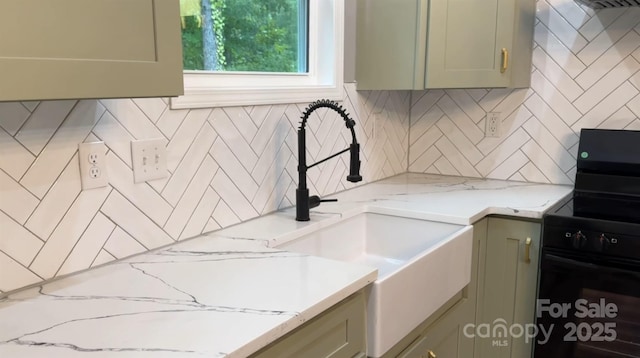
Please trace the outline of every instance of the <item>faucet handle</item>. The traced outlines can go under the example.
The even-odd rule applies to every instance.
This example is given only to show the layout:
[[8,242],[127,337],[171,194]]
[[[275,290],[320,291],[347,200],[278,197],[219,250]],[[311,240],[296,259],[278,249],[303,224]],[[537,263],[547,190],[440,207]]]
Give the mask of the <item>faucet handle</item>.
[[309,197],[309,207],[312,208],[319,206],[321,202],[336,202],[339,200],[337,199],[320,199],[320,197],[316,195],[314,195]]
[[359,172],[360,172],[360,168],[361,162],[359,158],[359,153],[360,145],[357,143],[352,143],[349,148],[350,152],[350,164],[349,173],[347,177],[347,181],[355,183],[362,181],[362,177]]

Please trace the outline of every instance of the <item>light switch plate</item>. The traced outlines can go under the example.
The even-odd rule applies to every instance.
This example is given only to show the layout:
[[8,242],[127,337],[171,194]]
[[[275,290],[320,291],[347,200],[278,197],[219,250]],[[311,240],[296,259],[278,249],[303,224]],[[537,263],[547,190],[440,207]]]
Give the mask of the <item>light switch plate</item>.
[[81,185],[83,190],[104,187],[108,185],[108,176],[106,166],[106,160],[105,156],[106,148],[104,142],[93,142],[89,143],[80,143],[78,147],[79,149],[79,162],[81,178]]
[[158,139],[150,139],[136,140],[131,142],[132,161],[133,165],[134,179],[134,183],[141,183],[151,180],[160,179],[168,177],[167,162],[166,140],[163,137]]

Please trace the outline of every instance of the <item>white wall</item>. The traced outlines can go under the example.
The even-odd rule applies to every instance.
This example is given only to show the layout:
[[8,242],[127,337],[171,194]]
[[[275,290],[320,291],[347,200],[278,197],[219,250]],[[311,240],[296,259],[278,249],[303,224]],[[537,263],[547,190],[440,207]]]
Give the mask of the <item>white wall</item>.
[[[640,8],[622,8],[594,11],[571,0],[538,0],[531,88],[516,90],[501,89],[441,90],[414,92],[412,96],[409,167],[412,172],[437,173],[466,176],[566,184],[574,181],[578,136],[581,128],[640,129]],[[484,138],[484,122],[487,112],[500,112],[504,118],[501,138]]]
[[[187,110],[170,110],[165,98],[137,99],[29,102],[0,103],[0,294],[31,284],[141,252],[256,217],[294,204],[297,181],[297,140],[295,134],[304,105],[279,105]],[[356,93],[353,85],[346,85],[343,105],[357,122],[356,131],[362,150],[362,173],[365,183],[406,171],[408,140],[409,92],[374,92]],[[320,110],[307,122],[308,164],[347,147],[351,137],[339,116]],[[163,138],[167,141],[169,178],[134,185],[131,166],[130,141],[143,138]],[[106,156],[110,186],[81,192],[77,147],[79,142],[105,141],[108,150]],[[348,172],[348,153],[309,170],[309,185],[312,193],[327,195],[352,186],[345,179]],[[374,116],[384,123],[386,132],[372,136]]]
[[[262,106],[170,111],[165,98],[139,99],[0,103],[0,293],[127,256],[243,221],[293,204],[297,177],[295,129],[304,105]],[[347,84],[344,105],[358,123],[357,136],[362,145],[363,174],[366,183],[406,171],[409,161],[409,171],[557,183],[571,183],[575,174],[575,158],[580,127],[598,127],[640,129],[640,8],[602,10],[596,13],[569,0],[538,1],[531,90],[486,89],[404,92],[377,91],[356,93],[354,84]],[[143,184],[133,184],[130,155],[130,140],[143,138],[165,138],[168,144],[170,178]],[[106,189],[80,190],[77,150],[78,143],[96,140],[106,141],[110,184]],[[350,138],[340,119],[331,115],[308,122],[308,161],[320,159],[346,146]],[[345,180],[348,162],[346,155],[309,171],[311,191],[324,195],[350,187]],[[484,117],[491,111],[501,112],[504,117],[502,138],[484,138]],[[374,118],[382,122],[385,130],[373,136]]]

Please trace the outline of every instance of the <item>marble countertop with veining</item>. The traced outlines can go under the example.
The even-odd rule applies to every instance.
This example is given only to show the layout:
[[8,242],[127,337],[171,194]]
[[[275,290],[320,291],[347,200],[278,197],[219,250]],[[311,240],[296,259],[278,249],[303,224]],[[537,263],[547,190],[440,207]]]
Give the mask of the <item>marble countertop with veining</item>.
[[340,201],[313,208],[310,222],[295,222],[295,208],[287,209],[165,248],[136,256],[15,293],[0,299],[0,357],[63,357],[67,358],[84,357],[245,357],[287,333],[375,280],[377,271],[373,268],[277,250],[279,244],[365,211],[404,216],[467,225],[492,214],[539,219],[553,205],[570,194],[572,187],[565,186],[415,174],[404,174],[333,195]]

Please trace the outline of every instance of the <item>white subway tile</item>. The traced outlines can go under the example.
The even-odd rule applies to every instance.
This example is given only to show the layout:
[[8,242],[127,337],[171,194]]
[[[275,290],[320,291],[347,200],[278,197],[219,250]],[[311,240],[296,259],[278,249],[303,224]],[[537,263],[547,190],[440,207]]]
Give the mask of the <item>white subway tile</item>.
[[638,118],[637,116],[626,107],[622,107],[622,108],[608,118],[598,126],[598,128],[609,129],[618,129],[625,128]]
[[[41,151],[33,165],[29,169],[21,180],[20,183],[37,196],[42,199],[46,193],[57,179],[61,172],[67,165],[78,149],[78,143],[81,143],[87,136],[104,111],[104,108],[94,100],[79,101],[76,106],[51,139]],[[38,107],[41,108],[42,104]]]
[[573,182],[566,175],[562,169],[557,166],[553,160],[535,141],[531,140],[522,147],[522,151],[537,168],[552,182],[558,184],[570,184]]
[[177,240],[180,236],[182,232],[203,196],[219,166],[207,155],[198,169],[172,213],[164,226],[165,231],[173,238]]
[[545,183],[549,183],[549,179],[545,177],[543,173],[531,162],[529,162],[520,169],[519,173],[524,177],[526,181],[530,182]]
[[238,223],[242,221],[227,204],[224,200],[220,200],[214,211],[213,216],[214,220],[222,227],[227,227]]
[[[187,116],[190,112],[189,110],[181,109],[168,109],[162,113],[156,124],[157,128],[163,133],[166,138],[172,138]],[[190,111],[196,113],[201,112],[197,110]]]
[[[93,130],[93,132],[100,140],[105,142],[105,145],[123,161],[128,167],[132,168],[131,149],[131,141],[135,140],[119,122],[115,119],[111,113],[105,112],[98,122]],[[92,140],[87,139],[87,143]]]
[[208,187],[195,208],[193,214],[189,219],[180,237],[181,240],[197,236],[203,233],[217,229],[219,226],[211,217],[220,199],[219,195],[210,187]]
[[22,125],[24,124],[31,114],[29,110],[19,102],[0,102],[0,128],[4,129],[8,134],[12,136],[16,134]]
[[537,19],[541,21],[562,43],[574,53],[578,52],[587,45],[587,41],[567,20],[544,0],[539,0],[537,3]]
[[120,227],[116,227],[108,239],[104,246],[104,250],[110,255],[117,259],[121,259],[138,253],[146,251],[146,248],[143,246]]
[[536,47],[533,51],[533,55],[532,59],[533,65],[545,79],[553,84],[553,85],[567,100],[572,101],[579,97],[583,93],[583,89],[576,83],[574,79],[565,72],[563,68],[559,65],[539,47]]
[[[589,41],[592,41],[594,39],[612,23],[618,18],[623,15],[628,8],[611,8],[604,11],[598,12],[597,16],[591,16],[579,30],[582,35]],[[567,3],[570,1],[564,0],[562,1]]]
[[527,157],[520,151],[516,151],[508,158],[498,166],[485,177],[495,179],[505,180],[519,171],[528,161]]
[[47,240],[56,227],[77,198],[81,191],[81,182],[78,164],[77,153],[72,159],[56,181],[46,196],[44,197],[26,223],[25,226],[43,240]]
[[[207,120],[212,111],[200,109],[190,111],[167,145],[167,167],[170,172],[174,172],[176,169],[184,159],[195,139],[204,129],[210,131],[210,126],[206,124]],[[215,133],[212,133],[213,138],[210,139],[215,139]]]
[[[244,221],[258,216],[258,214],[251,204],[238,188],[235,185],[231,179],[222,171],[218,170],[211,184],[212,187],[216,192],[239,218]],[[214,218],[219,222],[216,217],[214,213]],[[223,203],[218,203],[219,207]]]
[[0,251],[4,252],[15,260],[26,267],[30,264],[44,244],[45,243],[23,227],[23,226],[16,222],[1,211],[0,212],[0,228],[2,228],[0,238]]
[[73,100],[65,101],[42,101],[26,122],[15,136],[16,141],[17,140],[35,155],[39,154],[77,102]]
[[173,173],[162,191],[162,195],[171,205],[175,206],[189,185],[190,182],[208,153],[216,138],[215,133],[211,127],[205,123],[202,128],[193,141],[191,146],[184,156],[182,160]]
[[438,172],[444,175],[460,176],[462,174],[461,173],[457,171],[453,165],[449,162],[447,158],[443,156],[444,157],[441,157],[435,162],[433,166],[438,170]]
[[38,198],[29,192],[14,180],[2,171],[0,169],[0,209],[19,223],[24,224],[29,216],[32,214],[39,202]]
[[466,90],[462,89],[456,89],[452,90],[446,90],[447,93],[460,108],[477,124],[486,114],[483,108],[479,106],[472,96]]
[[15,140],[6,132],[0,128],[0,170],[4,171],[8,174],[15,180],[19,180],[25,173],[34,161],[36,157]]
[[[486,176],[489,174],[501,165],[517,151],[520,149],[523,144],[527,142],[530,138],[524,130],[521,128],[505,138],[503,142],[499,145],[490,153],[483,158],[475,167],[482,176]],[[512,168],[511,173],[515,172],[517,168]]]
[[251,171],[255,165],[258,159],[258,157],[249,144],[227,116],[222,109],[214,109],[212,113],[209,117],[209,122],[216,132],[234,152],[247,171]]
[[149,186],[147,182],[139,183],[135,183],[132,169],[130,168],[113,153],[109,153],[106,157],[107,168],[110,178],[110,184],[131,202],[135,206],[143,212],[157,224],[161,226],[166,222],[172,212],[173,208],[161,195]]
[[165,110],[168,110],[168,105],[160,98],[134,98],[133,101],[142,111],[153,123],[157,123],[159,119]]
[[531,86],[539,96],[543,99],[544,102],[548,104],[565,123],[572,124],[576,122],[582,115],[555,87],[550,81],[548,81],[540,72],[536,71],[532,73]]
[[542,125],[538,119],[533,118],[525,123],[523,127],[531,137],[553,160],[563,171],[569,170],[575,163],[575,158],[567,150],[549,131],[544,125]]
[[448,118],[460,128],[464,129],[464,133],[472,143],[476,144],[484,137],[484,133],[476,125],[455,103],[447,94],[441,98],[437,105],[441,108]]
[[209,153],[220,167],[224,171],[230,176],[234,178],[234,182],[247,198],[253,199],[258,189],[258,185],[251,175],[241,164],[239,160],[222,139],[219,136],[215,141],[209,152]]
[[[101,212],[117,225],[125,231],[148,249],[152,249],[175,242],[163,230],[117,191],[112,191],[102,207]],[[116,253],[109,251],[114,255]]]
[[535,26],[534,39],[541,49],[545,51],[571,78],[574,78],[584,71],[586,67],[575,55],[572,51],[563,44],[544,24],[540,22]]
[[17,288],[27,286],[41,281],[42,279],[26,268],[18,263],[0,250],[0,272],[11,274],[4,274],[0,275],[0,292],[7,292]]
[[105,99],[100,101],[106,108],[134,138],[138,139],[157,138],[162,138],[162,133],[154,124],[135,104],[132,99]]
[[[256,153],[262,153],[266,148],[268,143],[273,136],[282,140],[288,133],[292,129],[284,115],[287,107],[286,105],[273,105],[267,116],[258,129],[258,131],[251,142],[251,146]],[[247,127],[251,130],[251,126],[247,126],[246,122],[233,122],[240,133],[245,133]]]
[[65,275],[91,267],[92,264],[100,252],[109,235],[113,232],[116,225],[102,214],[98,213],[81,236],[78,242],[73,248],[56,275],[57,276]]
[[[480,175],[473,166],[455,147],[447,138],[443,136],[436,143],[436,147],[443,153],[444,157],[446,157],[448,161],[456,170],[461,176],[479,177]],[[436,167],[442,171],[441,167],[436,163]]]
[[484,157],[472,142],[469,140],[463,131],[459,128],[448,118],[444,117],[437,122],[437,126],[447,138],[465,157],[471,164],[476,164]]
[[111,190],[109,187],[83,191],[78,197],[49,238],[36,258],[29,267],[33,272],[46,279],[54,277],[60,267],[81,236],[95,216]]
[[594,85],[617,65],[638,48],[638,43],[640,43],[640,35],[631,30],[620,40],[615,44],[615,48],[608,51],[604,51],[589,67],[576,78],[576,81],[582,88],[587,89]]
[[550,106],[543,101],[541,97],[537,95],[532,95],[525,103],[525,104],[529,110],[554,136],[558,140],[562,143],[565,148],[568,148],[578,142],[578,137],[573,131],[553,110]]
[[592,109],[587,113],[577,122],[572,126],[573,130],[577,132],[582,128],[592,128],[596,127],[606,120],[610,116],[632,99],[640,93],[637,89],[628,82],[626,82],[612,92]]
[[116,260],[116,258],[104,250],[101,250],[96,257],[91,265],[91,267],[95,267]]

